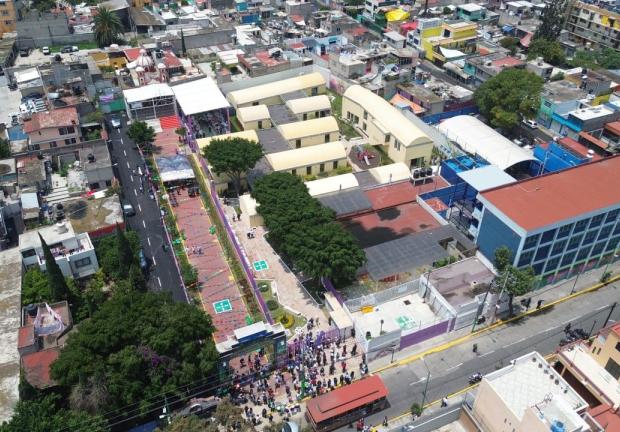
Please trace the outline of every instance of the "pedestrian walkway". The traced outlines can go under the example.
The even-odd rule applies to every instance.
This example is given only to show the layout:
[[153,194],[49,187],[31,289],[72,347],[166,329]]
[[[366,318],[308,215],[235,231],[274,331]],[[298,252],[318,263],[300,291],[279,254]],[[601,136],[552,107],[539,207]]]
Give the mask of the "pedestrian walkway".
[[[236,214],[235,209],[229,206],[224,206],[229,222],[241,244],[252,267],[254,276],[256,280],[265,279],[275,281],[279,303],[287,309],[296,314],[300,314],[308,319],[319,319],[318,330],[329,330],[328,320],[320,305],[312,298],[299,281],[295,275],[284,263],[265,238],[265,227],[261,226],[254,227],[250,226],[248,218],[242,215],[240,220],[232,221],[232,217]],[[253,263],[265,261],[267,268],[262,265],[254,266]],[[255,234],[253,238],[248,238],[247,233],[251,231]]]
[[[178,204],[173,210],[176,217],[177,229],[186,236],[184,243],[190,264],[197,269],[198,289],[203,308],[211,317],[215,330],[214,337],[216,342],[222,342],[232,335],[234,330],[247,325],[248,311],[226,259],[216,233],[211,233],[212,221],[200,198],[196,197],[190,197],[187,190],[181,188],[169,193],[174,195]],[[179,138],[173,129],[167,128],[157,134],[154,145],[159,155],[164,156],[176,155],[179,150]]]

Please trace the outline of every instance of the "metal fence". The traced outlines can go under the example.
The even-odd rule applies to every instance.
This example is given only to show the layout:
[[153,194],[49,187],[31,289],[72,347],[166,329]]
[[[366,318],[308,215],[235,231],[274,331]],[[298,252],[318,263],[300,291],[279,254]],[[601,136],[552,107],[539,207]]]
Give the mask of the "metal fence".
[[359,311],[363,306],[373,306],[384,303],[388,301],[393,300],[418,291],[419,283],[419,278],[394,287],[375,293],[370,294],[353,299],[347,300],[344,302],[344,306],[352,313]]

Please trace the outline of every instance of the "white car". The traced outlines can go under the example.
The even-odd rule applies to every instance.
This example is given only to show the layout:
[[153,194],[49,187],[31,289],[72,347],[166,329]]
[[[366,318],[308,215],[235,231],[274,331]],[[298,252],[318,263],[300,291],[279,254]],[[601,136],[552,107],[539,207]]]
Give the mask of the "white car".
[[527,126],[532,129],[537,129],[538,127],[537,122],[533,120],[527,119],[523,119],[522,122]]
[[50,55],[51,53],[51,51],[49,47],[48,46],[44,46],[42,49],[43,56],[44,55]]
[[111,117],[110,123],[112,127],[117,129],[121,127],[122,125],[120,119],[116,118],[118,117],[113,117],[112,119]]
[[71,48],[71,52],[77,52],[79,51],[79,47],[77,46],[72,46]]

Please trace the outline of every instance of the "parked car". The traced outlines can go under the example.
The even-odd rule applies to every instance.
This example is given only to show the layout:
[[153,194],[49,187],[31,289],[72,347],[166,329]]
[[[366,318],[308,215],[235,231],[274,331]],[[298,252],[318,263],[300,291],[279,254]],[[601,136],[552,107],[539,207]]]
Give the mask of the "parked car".
[[63,53],[71,53],[73,47],[71,46],[65,46],[63,47],[62,47],[60,52]]
[[79,51],[79,47],[77,46],[71,46],[71,52],[77,52]]
[[110,120],[110,123],[112,127],[117,129],[121,127],[122,125],[120,119],[116,117],[112,117]]
[[21,48],[19,52],[20,57],[28,57],[30,53],[30,48]]
[[149,264],[147,259],[144,253],[143,249],[140,249],[138,255],[140,268],[141,268],[143,272],[147,272],[148,270]]
[[42,49],[42,53],[45,55],[50,55],[51,53],[51,51],[49,47],[48,46],[44,46]]
[[135,210],[131,204],[127,203],[126,203],[122,205],[122,207],[124,216],[128,217],[135,216],[136,213]]
[[527,126],[532,129],[537,129],[538,127],[537,122],[533,120],[529,119],[523,119],[522,122]]

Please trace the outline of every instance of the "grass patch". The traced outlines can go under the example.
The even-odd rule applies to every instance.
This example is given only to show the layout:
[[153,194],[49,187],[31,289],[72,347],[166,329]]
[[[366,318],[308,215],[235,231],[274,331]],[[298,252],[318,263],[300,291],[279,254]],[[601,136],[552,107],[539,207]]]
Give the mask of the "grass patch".
[[260,288],[260,294],[265,302],[268,306],[271,314],[275,322],[280,322],[284,327],[293,331],[295,328],[304,326],[307,322],[306,318],[300,315],[294,314],[283,307],[279,302],[277,296],[273,294],[271,287],[271,281],[265,280],[257,280],[257,283]]
[[377,145],[379,146],[373,146],[372,148],[373,150],[378,152],[381,158],[381,166],[392,164],[395,162],[387,155],[387,154],[383,146]]
[[232,133],[237,132],[239,132],[243,130],[239,121],[237,117],[233,115],[234,116],[230,116],[231,131]]
[[328,89],[327,94],[330,99],[332,112],[337,121],[341,134],[348,139],[360,137],[360,135],[354,127],[346,122],[342,117],[342,96]]

